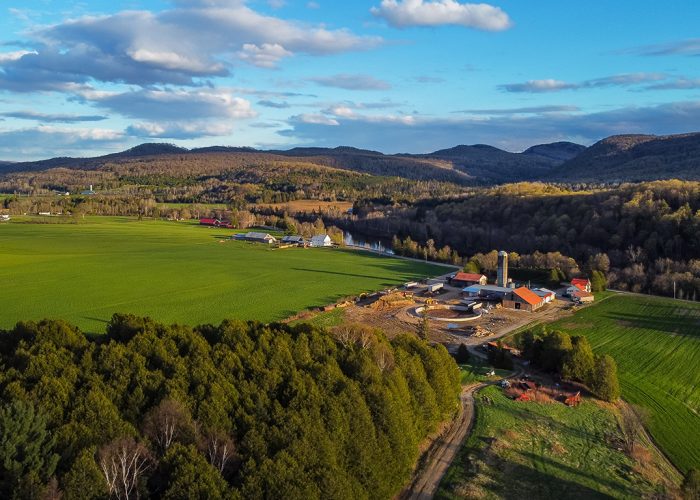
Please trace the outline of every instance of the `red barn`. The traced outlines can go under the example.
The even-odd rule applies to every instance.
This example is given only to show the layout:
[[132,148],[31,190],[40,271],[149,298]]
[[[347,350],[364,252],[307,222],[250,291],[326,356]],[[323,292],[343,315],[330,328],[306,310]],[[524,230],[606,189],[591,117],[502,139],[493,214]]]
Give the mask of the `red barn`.
[[472,285],[486,285],[487,281],[487,277],[485,275],[473,273],[458,272],[451,280],[451,284],[456,287],[464,287]]

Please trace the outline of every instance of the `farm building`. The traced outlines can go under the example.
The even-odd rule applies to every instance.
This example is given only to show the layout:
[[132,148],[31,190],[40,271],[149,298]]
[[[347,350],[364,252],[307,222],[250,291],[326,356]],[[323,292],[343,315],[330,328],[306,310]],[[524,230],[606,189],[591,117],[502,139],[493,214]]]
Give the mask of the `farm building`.
[[579,290],[572,293],[571,297],[574,302],[581,303],[588,303],[593,302],[595,298],[593,294],[589,292],[581,290]]
[[544,299],[526,287],[521,287],[511,291],[513,292],[508,298],[503,300],[503,307],[506,308],[518,310],[523,310],[533,312],[542,307],[545,303]]
[[283,237],[280,241],[282,244],[289,245],[304,245],[305,241],[303,237],[304,236],[292,235],[288,235]]
[[575,278],[570,281],[572,282],[571,283],[572,287],[576,287],[580,290],[591,293],[591,283],[589,279],[585,278]]
[[548,289],[544,288],[539,288],[531,290],[535,293],[535,294],[542,298],[546,304],[547,303],[552,302],[556,297],[556,293]]
[[473,273],[458,272],[451,280],[451,284],[456,287],[467,287],[471,285],[487,285],[487,278],[485,275]]
[[311,238],[310,243],[310,247],[328,247],[332,246],[332,242],[331,237],[327,235],[316,235]]
[[493,285],[473,285],[463,289],[462,292],[465,296],[473,298],[479,298],[493,300],[502,300],[512,295],[513,289],[505,287],[501,287]]
[[267,233],[255,232],[247,232],[249,233],[234,235],[233,238],[237,240],[247,241],[261,243],[272,244],[277,242],[276,238]]

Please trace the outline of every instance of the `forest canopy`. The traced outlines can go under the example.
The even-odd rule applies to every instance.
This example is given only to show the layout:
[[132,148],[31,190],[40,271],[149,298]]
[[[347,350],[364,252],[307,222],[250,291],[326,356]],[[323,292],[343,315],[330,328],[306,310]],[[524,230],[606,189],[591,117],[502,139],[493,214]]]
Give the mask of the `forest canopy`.
[[58,491],[66,498],[281,498],[392,498],[405,483],[418,456],[420,441],[458,409],[459,370],[443,346],[432,347],[410,335],[387,339],[382,333],[359,326],[347,326],[335,336],[310,326],[233,322],[195,327],[159,324],[147,318],[116,314],[101,337],[90,338],[63,321],[26,322],[0,334],[0,498],[55,498]]

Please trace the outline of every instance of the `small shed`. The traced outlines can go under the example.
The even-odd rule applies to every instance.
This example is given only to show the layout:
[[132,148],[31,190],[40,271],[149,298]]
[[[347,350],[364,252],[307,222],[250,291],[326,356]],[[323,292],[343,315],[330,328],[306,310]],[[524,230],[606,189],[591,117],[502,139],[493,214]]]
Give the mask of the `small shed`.
[[332,246],[332,241],[329,235],[316,235],[311,238],[310,243],[310,247],[328,247]]

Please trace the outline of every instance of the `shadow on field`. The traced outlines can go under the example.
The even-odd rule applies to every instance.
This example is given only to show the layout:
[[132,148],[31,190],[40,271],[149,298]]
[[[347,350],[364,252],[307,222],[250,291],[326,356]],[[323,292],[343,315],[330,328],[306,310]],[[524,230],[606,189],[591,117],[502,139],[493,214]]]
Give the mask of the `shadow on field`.
[[692,317],[686,318],[677,315],[673,315],[674,308],[668,307],[664,307],[666,310],[655,313],[660,315],[651,316],[620,312],[606,314],[605,317],[616,321],[620,324],[632,328],[645,329],[649,330],[652,329],[676,335],[680,335],[692,337],[696,337],[700,335],[700,324],[697,318]]
[[[532,461],[532,466],[527,466],[507,460],[498,460],[497,471],[484,471],[491,480],[489,488],[500,497],[507,499],[540,498],[559,499],[563,498],[572,499],[605,499],[614,498],[577,482],[579,478],[597,482],[604,482],[600,478],[563,465],[552,461],[544,460],[538,456],[528,457],[526,453],[524,458]],[[616,483],[609,482],[605,483],[622,496],[635,496],[633,492],[628,491]],[[568,475],[572,479],[564,479],[555,475],[555,473]]]

